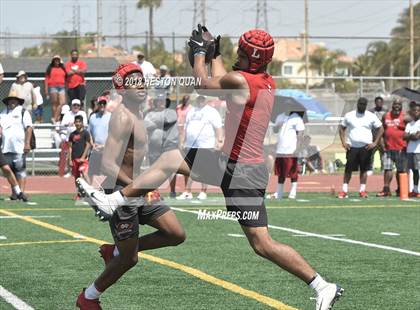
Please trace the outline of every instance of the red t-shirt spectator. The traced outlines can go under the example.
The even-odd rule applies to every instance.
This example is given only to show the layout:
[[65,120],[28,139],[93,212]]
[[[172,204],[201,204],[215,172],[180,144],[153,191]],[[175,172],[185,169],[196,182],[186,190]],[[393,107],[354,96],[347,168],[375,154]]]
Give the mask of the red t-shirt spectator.
[[404,121],[405,114],[402,111],[398,116],[394,116],[391,112],[387,112],[384,116],[383,124],[384,128],[384,134],[385,150],[390,150],[401,151],[406,149],[406,142],[403,138],[404,133],[406,125]]
[[[67,87],[71,89],[71,88],[75,88],[80,85],[84,85],[85,83],[85,79],[83,75],[75,74],[68,76],[67,81]],[[67,72],[71,72],[73,70],[86,70],[87,68],[87,64],[83,61],[79,59],[75,62],[70,61],[66,62],[65,67]]]
[[48,87],[64,87],[65,85],[66,73],[64,69],[60,67],[52,67],[51,70],[50,75],[45,74],[47,75],[45,77]]

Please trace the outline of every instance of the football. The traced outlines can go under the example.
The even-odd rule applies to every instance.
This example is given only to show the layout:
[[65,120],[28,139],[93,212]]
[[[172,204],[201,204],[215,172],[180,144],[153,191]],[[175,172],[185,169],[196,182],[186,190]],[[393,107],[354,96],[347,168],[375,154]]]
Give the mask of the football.
[[[205,63],[210,63],[214,56],[215,50],[215,43],[214,38],[211,33],[207,31],[203,31],[202,38],[203,38],[204,46],[208,47],[207,48],[207,51],[205,59]],[[194,63],[194,56],[191,48],[189,48],[188,55],[189,61],[192,67],[193,67]]]

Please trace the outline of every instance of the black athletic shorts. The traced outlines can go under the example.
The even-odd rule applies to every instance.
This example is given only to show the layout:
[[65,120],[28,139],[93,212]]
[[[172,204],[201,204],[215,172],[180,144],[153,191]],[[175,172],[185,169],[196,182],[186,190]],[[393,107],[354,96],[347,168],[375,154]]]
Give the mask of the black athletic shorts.
[[[115,241],[120,241],[134,237],[138,237],[139,233],[139,225],[145,225],[158,218],[162,215],[171,210],[165,203],[164,201],[159,201],[150,203],[146,203],[143,199],[139,199],[139,205],[135,206],[123,206],[117,209],[109,222],[111,232]],[[117,185],[112,191],[104,190],[109,193],[120,190],[124,187]]]
[[372,155],[373,150],[368,150],[364,147],[356,148],[352,147],[348,150],[346,154],[346,158],[347,162],[346,161],[345,171],[348,172],[356,171],[360,170],[362,173],[371,169],[371,165]]
[[5,157],[1,151],[1,148],[0,150],[0,167],[2,167],[8,164],[8,163]]
[[220,151],[212,149],[189,149],[185,156],[185,161],[191,169],[191,178],[196,181],[220,187],[222,190],[225,198],[227,211],[234,213],[240,225],[255,227],[264,227],[268,225],[266,208],[264,203],[265,191],[268,181],[268,172],[265,163],[257,164],[245,164],[230,160],[227,156]]

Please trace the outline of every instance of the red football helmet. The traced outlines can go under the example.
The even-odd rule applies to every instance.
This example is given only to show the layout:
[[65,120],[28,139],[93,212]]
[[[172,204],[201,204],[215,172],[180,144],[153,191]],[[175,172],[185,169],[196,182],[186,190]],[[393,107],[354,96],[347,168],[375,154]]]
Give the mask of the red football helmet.
[[249,62],[249,72],[253,73],[257,72],[260,67],[267,64],[271,62],[274,51],[274,42],[270,34],[263,30],[259,29],[253,29],[244,33],[240,38],[238,43],[238,47],[247,54]]
[[112,81],[115,89],[122,89],[126,88],[124,87],[125,83],[124,84],[125,79],[129,74],[137,72],[141,73],[143,75],[142,69],[137,65],[133,63],[126,63],[128,64],[123,64],[119,65],[114,74],[112,78]]

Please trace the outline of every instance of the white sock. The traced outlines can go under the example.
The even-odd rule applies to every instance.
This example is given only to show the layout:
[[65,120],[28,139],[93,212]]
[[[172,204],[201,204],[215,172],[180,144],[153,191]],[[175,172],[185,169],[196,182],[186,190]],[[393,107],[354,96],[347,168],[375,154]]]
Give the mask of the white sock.
[[18,195],[21,193],[21,189],[20,189],[19,185],[15,185],[17,186],[13,186],[12,188],[15,194]]
[[115,246],[113,251],[113,255],[114,257],[119,255],[119,251],[117,247],[118,246]]
[[418,186],[419,185],[414,185],[413,191],[417,193],[419,193]]
[[127,200],[127,198],[123,196],[121,192],[119,191],[117,191],[109,195],[109,198],[116,202],[118,206],[122,206],[126,204]]
[[297,186],[297,182],[292,182],[291,185],[291,189],[289,194],[292,195],[296,196]]
[[280,199],[281,199],[283,195],[284,185],[285,184],[278,183],[277,188],[277,198]]
[[91,299],[89,300],[97,299],[99,298],[102,292],[98,291],[95,286],[93,282],[85,291],[84,294],[86,299]]
[[342,188],[343,192],[347,193],[348,191],[348,184],[347,183],[343,183],[343,184]]
[[319,274],[316,274],[315,278],[310,284],[309,282],[309,287],[313,289],[318,293],[327,285],[328,285],[328,281],[327,283]]
[[360,192],[366,191],[366,184],[360,184]]

